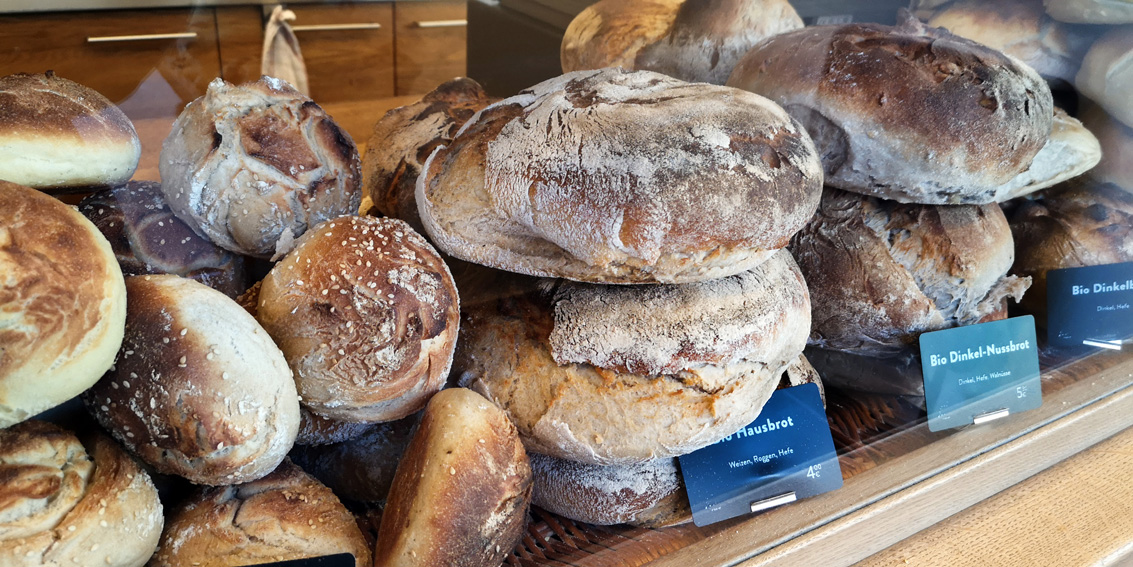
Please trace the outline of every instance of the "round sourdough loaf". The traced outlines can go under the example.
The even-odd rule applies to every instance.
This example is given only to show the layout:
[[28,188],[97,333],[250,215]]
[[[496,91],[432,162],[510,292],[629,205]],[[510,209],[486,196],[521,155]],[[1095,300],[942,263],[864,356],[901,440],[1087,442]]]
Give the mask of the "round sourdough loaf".
[[94,565],[114,567],[140,567],[146,564],[157,547],[163,524],[162,508],[157,491],[146,472],[111,440],[99,433],[88,437],[84,445],[71,433],[46,422],[29,421],[0,430],[0,527],[0,565],[7,567],[33,567],[73,565]]
[[[1106,110],[1108,114],[1120,121],[1127,127],[1133,127],[1133,100],[1128,96],[1133,90],[1133,26],[1123,26],[1109,30],[1091,46],[1083,61],[1075,80],[1075,85],[1081,93]],[[1129,2],[1130,8],[1133,12],[1133,2]]]
[[612,67],[634,69],[637,55],[641,49],[664,37],[671,28],[679,7],[685,0],[602,0],[588,6],[571,21],[564,34],[560,49],[560,60],[563,73]]
[[179,475],[199,484],[234,484],[265,476],[280,463],[294,442],[299,421],[297,393],[285,359],[266,332],[232,299],[195,281],[170,275],[127,277],[126,285],[129,298],[125,337],[115,365],[83,396],[88,409],[122,444],[160,472]]
[[457,290],[447,267],[435,250],[403,221],[389,218],[342,217],[320,224],[303,236],[294,248],[265,278],[260,287],[256,318],[278,344],[291,367],[303,405],[315,413],[335,419],[350,421],[386,421],[401,418],[421,409],[430,397],[445,385],[455,345],[460,320]]
[[1011,57],[938,28],[927,28],[906,12],[899,27],[865,24],[815,26],[775,36],[750,51],[736,67],[727,84],[762,94],[779,103],[808,130],[822,156],[826,185],[902,202],[933,204],[993,203],[998,187],[1026,170],[1051,133],[1053,102],[1049,87],[1034,70]]
[[360,161],[353,140],[318,105],[286,83],[266,76],[257,82],[234,86],[218,78],[209,84],[206,94],[188,104],[178,117],[162,147],[159,166],[163,191],[173,212],[198,233],[227,250],[260,258],[282,256],[308,227],[337,216],[357,213],[361,200]]
[[569,73],[487,107],[470,119],[449,145],[432,153],[417,184],[417,201],[423,223],[437,248],[458,258],[509,271],[601,283],[677,283],[714,279],[748,270],[771,256],[814,213],[821,186],[820,163],[807,134],[782,109],[762,97],[720,86],[686,83],[654,73],[606,69]]
[[1010,228],[998,205],[937,206],[904,204],[828,189],[816,216],[792,241],[791,249],[808,284],[814,308],[810,345],[870,355],[893,354],[913,343],[922,332],[977,323],[993,312],[1004,310],[1006,297],[1021,298],[1031,280],[1007,275],[1015,256]]
[[88,219],[60,201],[28,187],[0,181],[0,428],[7,427],[60,404],[90,388],[111,365],[122,341],[126,315],[126,292],[121,271],[108,241]]
[[567,282],[542,291],[485,301],[468,310],[457,364],[460,382],[478,391],[508,412],[530,451],[595,465],[627,464],[687,453],[717,441],[753,420],[777,384],[784,369],[802,352],[810,326],[810,301],[800,273],[788,254],[782,250],[756,269],[718,280],[678,286],[586,286]]
[[42,74],[15,74],[0,78],[0,178],[50,192],[86,192],[92,187],[114,186],[124,183],[132,177],[139,163],[141,148],[134,126],[122,111],[98,92],[49,72]]

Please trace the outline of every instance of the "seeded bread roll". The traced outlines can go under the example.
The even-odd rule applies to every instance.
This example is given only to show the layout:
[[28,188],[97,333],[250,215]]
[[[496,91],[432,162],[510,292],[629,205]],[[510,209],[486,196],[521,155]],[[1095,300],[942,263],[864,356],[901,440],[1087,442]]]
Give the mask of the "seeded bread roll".
[[92,194],[83,199],[78,210],[92,221],[110,242],[124,275],[162,274],[166,273],[194,279],[233,298],[245,290],[243,257],[227,251],[199,236],[172,213],[165,201],[158,183],[141,181],[103,190]]
[[439,393],[431,399],[397,469],[386,508],[382,516],[374,563],[375,567],[460,565],[466,567],[494,567],[500,565],[520,542],[530,502],[532,479],[529,461],[513,425],[504,413],[476,393],[462,388],[450,388]]
[[287,356],[304,405],[314,413],[337,420],[374,422],[398,419],[421,409],[430,396],[442,388],[449,372],[459,324],[459,306],[456,288],[449,271],[434,249],[404,222],[393,218],[343,217],[315,226],[261,283],[256,317]]
[[336,216],[357,213],[361,199],[360,161],[353,140],[319,106],[286,83],[266,76],[258,81],[236,86],[217,78],[210,84],[205,95],[191,102],[178,117],[162,148],[159,166],[163,192],[173,212],[199,234],[231,252],[262,258],[281,257],[309,227]]
[[476,81],[466,78],[457,78],[444,83],[415,103],[389,111],[375,124],[362,165],[365,193],[381,214],[406,221],[417,232],[424,234],[415,199],[415,186],[425,160],[436,147],[450,143],[454,135],[475,112],[486,106],[492,101]]
[[791,249],[812,293],[814,323],[809,344],[818,347],[875,356],[893,354],[914,343],[922,332],[976,323],[992,312],[1003,310],[1006,297],[1021,298],[1031,279],[1006,275],[1014,259],[1013,240],[1004,215],[997,205],[963,206],[907,205],[830,189],[826,190],[817,216],[792,240]]
[[162,506],[150,477],[119,447],[103,435],[95,434],[86,439],[85,446],[72,434],[54,425],[37,421],[28,421],[6,429],[0,429],[0,523],[0,565],[7,567],[36,567],[52,565],[104,565],[112,567],[139,567],[145,564],[157,547],[163,524]]
[[[1133,103],[1128,96],[1133,90],[1133,26],[1123,26],[1109,30],[1092,45],[1083,62],[1074,84],[1081,93],[1102,107],[1110,115],[1123,123],[1126,127],[1133,127]],[[1133,2],[1129,2],[1130,9],[1133,13]]]
[[330,445],[295,447],[291,453],[291,459],[299,466],[345,498],[361,502],[385,504],[397,466],[419,420],[419,414],[414,414],[401,420],[371,425],[368,430],[352,439]]
[[679,7],[685,0],[602,0],[588,6],[573,19],[565,31],[560,50],[561,67],[564,73],[613,67],[634,69],[636,57],[641,49],[663,38],[671,28]]
[[347,553],[354,555],[356,567],[370,567],[370,549],[353,516],[329,489],[288,461],[284,461],[274,472],[258,480],[239,485],[204,489],[171,513],[157,553],[149,563],[149,567],[234,567]]
[[0,181],[0,428],[7,427],[60,404],[91,387],[111,365],[122,341],[126,310],[126,292],[121,271],[108,241],[88,219],[58,200],[27,187]]
[[822,181],[818,157],[805,132],[778,107],[761,97],[724,87],[686,83],[654,73],[609,69],[571,73],[548,81],[488,107],[468,121],[450,145],[432,153],[416,186],[419,212],[433,242],[445,253],[479,264],[521,273],[603,283],[679,283],[719,278],[749,269],[769,258],[813,214]]
[[83,396],[88,409],[124,446],[160,472],[179,475],[196,483],[217,485],[244,482],[267,475],[280,463],[294,442],[299,419],[296,389],[283,355],[256,321],[230,298],[195,281],[170,275],[128,277],[126,284],[129,300],[125,337],[114,367]]
[[1044,0],[1044,5],[1048,14],[1058,20],[1071,23],[1110,24],[1133,23],[1133,1],[1127,0]]
[[1109,116],[1104,110],[1095,105],[1087,105],[1081,115],[1083,124],[1096,134],[1102,150],[1102,156],[1100,162],[1088,172],[1088,177],[1099,183],[1108,183],[1133,194],[1133,128],[1125,125]]
[[53,193],[86,192],[92,187],[114,186],[124,183],[132,177],[140,160],[141,146],[134,126],[121,110],[98,92],[49,72],[42,74],[15,74],[0,78],[0,178]]
[[867,24],[810,27],[772,37],[749,52],[737,66],[727,84],[761,94],[779,103],[808,130],[822,156],[826,185],[901,202],[932,204],[990,203],[995,200],[999,187],[1026,170],[1051,133],[1053,102],[1049,87],[1034,70],[1010,57],[942,29],[926,27],[906,12],[898,27]]

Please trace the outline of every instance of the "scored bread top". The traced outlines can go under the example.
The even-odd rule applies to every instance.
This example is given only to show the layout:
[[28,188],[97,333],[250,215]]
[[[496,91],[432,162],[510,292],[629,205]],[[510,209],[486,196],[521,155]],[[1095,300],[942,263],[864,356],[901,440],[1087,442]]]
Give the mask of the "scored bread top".
[[560,50],[560,63],[564,73],[575,71],[611,67],[634,68],[634,62],[639,50],[663,37],[670,28],[680,7],[684,0],[603,0],[590,5],[573,19],[564,34]]
[[679,283],[724,277],[756,266],[785,244],[815,211],[822,178],[818,157],[805,131],[780,108],[762,97],[727,87],[682,82],[656,73],[607,69],[571,73],[548,81],[488,107],[468,121],[450,145],[431,155],[417,185],[417,200],[424,225],[438,248],[459,258],[508,271],[602,283]]

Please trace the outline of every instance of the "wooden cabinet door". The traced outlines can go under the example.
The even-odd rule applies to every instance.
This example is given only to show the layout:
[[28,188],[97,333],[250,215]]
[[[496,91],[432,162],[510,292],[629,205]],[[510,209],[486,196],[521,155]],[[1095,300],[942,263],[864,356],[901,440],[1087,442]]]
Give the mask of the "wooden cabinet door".
[[331,103],[365,100],[393,96],[395,92],[393,46],[394,31],[392,3],[359,3],[352,4],[301,5],[296,3],[287,7],[296,13],[296,19],[290,23],[298,39],[307,70],[311,98],[321,105]]
[[444,0],[432,2],[396,2],[397,41],[397,95],[417,94],[429,92],[441,83],[452,78],[465,75],[467,67],[467,3],[462,0]]

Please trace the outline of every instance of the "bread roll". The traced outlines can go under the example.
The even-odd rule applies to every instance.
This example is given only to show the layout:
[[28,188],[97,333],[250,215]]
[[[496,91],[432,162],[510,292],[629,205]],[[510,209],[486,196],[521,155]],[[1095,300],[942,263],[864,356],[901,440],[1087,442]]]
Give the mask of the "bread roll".
[[156,549],[163,525],[162,506],[150,477],[124,452],[104,435],[94,434],[84,445],[72,434],[54,425],[37,421],[28,421],[0,431],[0,515],[0,565],[7,567],[29,567],[75,565],[104,565],[112,567],[142,567]]
[[370,549],[353,516],[330,490],[289,462],[285,461],[274,472],[258,480],[234,486],[206,488],[171,512],[158,552],[149,563],[149,567],[234,567],[347,553],[354,555],[356,567],[370,567]]
[[303,405],[319,415],[346,421],[386,421],[401,418],[421,409],[429,397],[444,385],[451,363],[459,322],[458,294],[449,271],[434,249],[404,222],[396,219],[365,217],[342,217],[314,227],[262,282],[256,317],[280,347],[292,368]]
[[[1133,127],[1133,102],[1128,95],[1133,91],[1133,26],[1125,26],[1111,29],[1095,42],[1087,53],[1075,80],[1075,85],[1081,93],[1102,107],[1112,116],[1128,127]],[[1128,4],[1132,16],[1133,14],[1133,1]]]
[[493,567],[501,565],[520,541],[530,501],[532,477],[528,458],[512,424],[504,413],[476,393],[461,387],[442,391],[431,399],[422,416],[420,426],[414,435],[397,470],[382,519],[374,560],[375,567],[460,565],[464,567]]
[[314,413],[300,405],[300,423],[295,443],[296,445],[319,446],[343,442],[359,437],[375,426],[374,424],[363,422],[352,422],[330,419]]
[[115,366],[83,397],[89,410],[120,442],[160,472],[179,475],[196,483],[217,485],[244,482],[267,475],[280,463],[295,440],[299,419],[296,389],[283,355],[256,321],[230,298],[195,281],[170,275],[127,277],[126,285],[129,296],[125,338]]
[[93,222],[110,242],[124,275],[160,274],[166,273],[194,279],[233,298],[245,290],[243,257],[229,252],[200,237],[172,213],[165,201],[158,183],[141,181],[99,191],[84,198],[79,206],[79,211]]
[[450,143],[454,135],[475,112],[488,105],[492,101],[477,82],[467,78],[456,78],[442,84],[416,103],[391,110],[375,124],[362,165],[365,194],[381,214],[406,221],[417,232],[424,233],[415,198],[415,186],[425,160],[435,147]]
[[681,286],[563,286],[548,297],[529,295],[504,298],[468,309],[458,364],[460,383],[474,389],[508,411],[530,451],[597,465],[626,464],[687,453],[719,440],[754,419],[778,383],[783,370],[802,351],[810,325],[810,303],[803,280],[790,256],[783,250],[756,269],[724,279]]
[[15,74],[0,78],[0,176],[5,180],[55,193],[84,192],[95,186],[114,186],[124,183],[132,177],[139,163],[141,148],[134,126],[122,111],[97,91],[47,72],[43,74]]
[[1100,162],[1088,172],[1088,177],[1099,183],[1109,183],[1128,192],[1133,193],[1133,128],[1125,125],[1109,116],[1106,112],[1096,105],[1088,105],[1081,114],[1084,125],[1097,136],[1102,150],[1102,156]]
[[1050,135],[1054,105],[1049,87],[1033,69],[996,51],[937,28],[926,28],[906,12],[900,25],[853,24],[811,27],[775,36],[751,50],[737,66],[727,84],[762,94],[779,103],[808,130],[822,156],[826,185],[902,202],[930,204],[993,203],[999,187],[1027,169]]
[[94,384],[111,365],[122,341],[126,309],[126,294],[122,273],[108,242],[91,222],[64,203],[27,187],[0,181],[0,429],[13,425],[76,396]]
[[588,6],[571,21],[564,34],[560,50],[560,60],[563,73],[612,67],[634,69],[637,55],[641,49],[663,38],[669,31],[680,7],[684,0],[601,0]]
[[997,205],[965,206],[909,205],[827,189],[816,217],[792,240],[791,249],[808,284],[813,302],[814,325],[809,343],[814,346],[875,356],[895,353],[916,342],[920,333],[976,323],[991,313],[1003,310],[1006,297],[1021,298],[1031,279],[1007,275],[1014,258],[1013,241],[1005,217]]
[[1080,175],[1094,168],[1102,158],[1103,153],[1098,138],[1078,120],[1068,115],[1065,111],[1056,107],[1050,137],[1027,169],[1007,183],[996,188],[994,201],[1000,203],[1044,189]]
[[1044,0],[1044,5],[1048,14],[1058,20],[1073,23],[1110,24],[1133,23],[1133,1],[1127,0]]
[[281,257],[307,228],[328,219],[358,212],[361,198],[360,162],[353,140],[319,106],[286,83],[266,76],[258,81],[237,86],[218,79],[209,84],[206,94],[190,103],[178,117],[162,148],[159,166],[163,192],[173,212],[199,234],[231,252],[262,258]]
[[446,253],[471,262],[520,273],[605,283],[690,282],[723,277],[750,269],[771,256],[813,214],[821,182],[818,157],[804,131],[779,108],[763,98],[723,87],[685,83],[653,73],[609,69],[571,73],[545,82],[484,109],[466,123],[451,144],[432,153],[416,188],[419,212],[433,242]]
[[384,504],[387,498],[397,466],[419,420],[419,413],[396,421],[375,424],[354,438],[330,445],[294,447],[290,458],[299,466],[314,476],[344,498],[357,501]]

